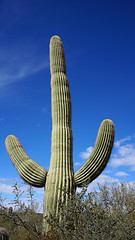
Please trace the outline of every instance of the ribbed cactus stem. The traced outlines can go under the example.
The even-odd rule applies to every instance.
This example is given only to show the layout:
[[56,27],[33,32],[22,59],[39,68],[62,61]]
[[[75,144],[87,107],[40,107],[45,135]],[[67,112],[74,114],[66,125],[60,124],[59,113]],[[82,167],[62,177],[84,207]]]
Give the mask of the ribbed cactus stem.
[[43,187],[45,184],[46,179],[47,171],[37,163],[29,158],[18,139],[14,136],[12,135],[8,135],[5,141],[6,148],[10,158],[13,164],[17,170],[22,179],[29,184],[36,187]]
[[[60,202],[67,204],[68,199],[72,196],[75,191],[74,176],[73,171],[72,148],[72,141],[71,118],[71,104],[69,86],[68,81],[66,75],[66,70],[64,52],[62,44],[60,38],[54,35],[50,42],[50,60],[51,82],[51,92],[52,114],[52,135],[51,142],[52,140],[51,149],[51,158],[49,171],[47,176],[46,187],[46,192],[44,202],[44,218],[47,214],[57,215]],[[47,224],[45,218],[44,219],[44,227],[46,231],[46,227],[47,229]]]
[[114,126],[112,121],[108,119],[107,119],[102,122],[100,127],[98,133],[94,148],[91,154],[88,159],[80,169],[76,172],[74,176],[75,178],[75,182],[77,187],[81,187],[88,183],[88,184],[94,180],[94,179],[100,175],[100,174],[104,169],[108,161],[109,160],[113,145],[114,139]]
[[82,187],[94,180],[104,169],[110,157],[113,145],[114,137],[114,126],[111,120],[106,119],[101,123],[95,145],[92,153],[84,165],[74,174],[72,154],[73,146],[71,124],[71,104],[69,86],[68,80],[66,74],[66,69],[64,52],[61,40],[58,36],[53,36],[50,41],[50,61],[51,83],[51,93],[52,125],[51,148],[51,154],[50,167],[48,172],[34,161],[30,159],[23,149],[23,148],[18,139],[14,135],[9,135],[6,139],[5,143],[10,158],[16,168],[22,179],[31,185],[37,187],[43,187],[45,184],[44,212],[43,217],[43,232],[47,232],[49,229],[49,225],[48,220],[50,215],[55,216],[58,214],[60,202],[67,205],[68,201],[75,192],[76,187]]
[[64,52],[63,45],[59,36],[55,35],[50,39],[50,50],[49,54],[50,60],[50,72],[52,77],[55,73],[62,73],[66,74],[66,70],[65,57]]

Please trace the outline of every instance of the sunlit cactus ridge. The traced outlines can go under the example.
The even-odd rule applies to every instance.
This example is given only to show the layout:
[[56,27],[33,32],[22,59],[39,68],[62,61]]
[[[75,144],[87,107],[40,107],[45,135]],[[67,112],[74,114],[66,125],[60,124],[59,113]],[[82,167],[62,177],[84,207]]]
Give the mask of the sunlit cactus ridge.
[[51,148],[51,154],[50,167],[48,172],[37,163],[28,157],[19,141],[15,136],[11,135],[8,136],[5,141],[7,151],[12,162],[13,163],[22,179],[29,184],[36,187],[41,187],[45,186],[44,211],[43,218],[43,232],[47,232],[49,229],[49,224],[47,220],[50,216],[57,216],[58,214],[60,202],[67,205],[69,199],[74,195],[76,188],[84,186],[88,184],[98,177],[105,167],[110,157],[114,140],[114,126],[112,121],[108,119],[104,120],[101,124],[98,133],[94,148],[88,159],[80,169],[75,174],[73,170],[73,158],[72,154],[73,150],[72,146],[73,142],[71,124],[71,100],[68,80],[66,74],[66,69],[64,52],[61,40],[58,36],[53,36],[50,41],[50,62],[51,84],[51,103],[52,125]]

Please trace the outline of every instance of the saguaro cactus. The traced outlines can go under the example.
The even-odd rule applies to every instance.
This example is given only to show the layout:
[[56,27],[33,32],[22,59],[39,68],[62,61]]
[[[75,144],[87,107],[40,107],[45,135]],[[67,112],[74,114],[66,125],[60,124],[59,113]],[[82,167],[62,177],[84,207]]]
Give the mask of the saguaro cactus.
[[49,225],[47,222],[47,218],[51,215],[57,216],[59,204],[61,202],[67,204],[69,198],[75,193],[76,187],[81,187],[93,181],[104,169],[109,159],[113,145],[114,137],[114,126],[111,120],[106,119],[101,124],[98,133],[94,149],[87,161],[75,174],[73,170],[72,147],[71,113],[71,104],[69,86],[68,80],[66,74],[66,69],[64,52],[61,40],[58,36],[53,36],[50,41],[50,61],[51,83],[51,99],[52,121],[51,153],[50,167],[48,172],[42,167],[34,161],[30,159],[23,149],[23,148],[19,141],[15,136],[11,135],[7,137],[5,142],[8,154],[21,177],[25,181],[29,184],[36,187],[41,187],[45,186],[44,211],[43,218],[43,232],[48,231]]

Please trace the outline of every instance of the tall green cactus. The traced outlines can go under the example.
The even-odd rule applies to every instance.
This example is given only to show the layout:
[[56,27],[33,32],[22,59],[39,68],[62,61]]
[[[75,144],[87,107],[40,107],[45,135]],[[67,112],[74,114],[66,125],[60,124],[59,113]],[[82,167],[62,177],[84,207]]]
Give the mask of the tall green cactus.
[[70,197],[75,193],[76,187],[81,187],[93,181],[104,169],[109,159],[112,150],[114,138],[114,126],[111,120],[104,120],[101,124],[93,151],[84,165],[75,173],[73,172],[72,145],[71,114],[71,104],[69,86],[68,80],[66,74],[66,69],[64,52],[61,40],[58,36],[53,36],[50,41],[50,61],[51,83],[51,99],[52,121],[51,153],[50,167],[48,172],[34,161],[30,159],[23,149],[23,147],[15,136],[11,135],[7,137],[5,142],[8,154],[12,162],[16,168],[22,179],[32,186],[39,187],[45,186],[44,211],[43,218],[43,232],[46,232],[50,229],[47,220],[51,214],[55,216],[58,214],[59,205],[60,201],[66,205]]

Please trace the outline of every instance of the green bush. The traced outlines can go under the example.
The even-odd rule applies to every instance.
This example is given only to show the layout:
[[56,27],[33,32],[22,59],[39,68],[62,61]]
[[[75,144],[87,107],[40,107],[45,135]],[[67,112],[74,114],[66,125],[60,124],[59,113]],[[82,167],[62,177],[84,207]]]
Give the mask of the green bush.
[[[99,239],[108,240],[115,239],[120,240],[135,239],[135,182],[131,185],[127,183],[121,183],[108,186],[106,183],[102,186],[98,184],[98,189],[91,193],[87,193],[87,188],[82,189],[81,193],[78,193],[71,201],[66,208],[61,206],[60,211],[60,215],[57,220],[52,218],[52,225],[56,224],[54,230],[61,234],[62,239],[84,239],[99,240]],[[63,218],[61,222],[58,221],[59,217]]]
[[[98,185],[98,189],[90,193],[87,193],[87,188],[83,188],[81,192],[76,194],[71,200],[66,208],[64,205],[59,206],[59,216],[50,218],[50,223],[52,227],[50,231],[45,235],[47,236],[42,236],[42,214],[36,212],[36,203],[34,203],[33,198],[32,189],[29,189],[29,198],[31,203],[30,206],[24,206],[19,199],[18,190],[19,188],[16,183],[16,191],[14,191],[16,201],[16,195],[18,196],[18,200],[15,203],[20,205],[13,211],[9,210],[5,208],[1,197],[0,218],[0,226],[5,228],[9,234],[9,240],[34,240],[38,239],[43,240],[49,239],[62,240],[66,240],[75,239],[79,240],[83,239],[96,240],[109,240],[113,239],[122,240],[128,240],[135,239],[135,183],[131,184],[125,183],[121,183],[119,184],[115,184],[110,186],[106,184],[102,185]],[[60,218],[63,221],[59,221]]]

